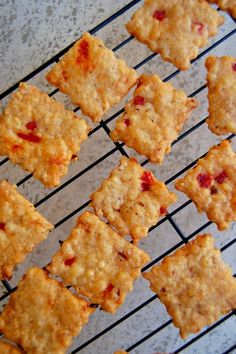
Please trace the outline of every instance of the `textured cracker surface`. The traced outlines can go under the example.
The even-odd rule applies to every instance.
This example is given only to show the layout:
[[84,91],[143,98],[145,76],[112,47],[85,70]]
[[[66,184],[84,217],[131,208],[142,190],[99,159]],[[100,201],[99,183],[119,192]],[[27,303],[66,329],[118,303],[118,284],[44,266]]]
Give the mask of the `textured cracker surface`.
[[105,47],[104,43],[99,39],[85,33],[74,45],[49,72],[46,77],[48,81],[62,92],[69,95],[73,103],[81,108],[84,114],[88,115],[94,122],[100,121],[102,117],[110,108],[121,100],[128,92],[137,80],[137,74],[134,69],[129,68],[123,60],[117,59],[112,51]]
[[90,314],[94,311],[86,300],[77,297],[55,280],[49,278],[46,272],[38,268],[31,268],[25,275],[20,282],[16,291],[11,295],[8,303],[0,316],[0,331],[4,333],[5,337],[16,342],[29,354],[63,354],[72,341],[72,337],[78,334],[87,322]]
[[0,354],[20,354],[23,352],[21,351],[15,347],[11,345],[8,343],[1,341],[0,342]]
[[[236,220],[236,155],[232,149],[229,141],[225,140],[218,146],[212,147],[209,151],[206,157],[199,160],[194,168],[190,170],[183,178],[176,181],[176,188],[180,191],[184,192],[196,205],[199,212],[205,212],[210,220],[216,223],[220,231],[228,228],[230,222]],[[209,186],[206,188],[200,186],[198,178],[203,175],[209,180]],[[221,174],[226,174],[226,176],[222,182],[218,184],[217,180]]]
[[[163,82],[157,75],[142,75],[139,79],[137,88],[134,93],[134,98],[126,105],[124,115],[117,120],[115,128],[111,135],[112,139],[115,141],[121,140],[129,147],[133,148],[139,153],[149,158],[151,162],[161,163],[164,159],[164,155],[171,151],[171,144],[178,136],[185,122],[188,118],[191,112],[197,105],[196,100],[188,98],[182,90],[175,89],[172,84]],[[143,98],[143,104],[136,104],[137,96]]]
[[[200,0],[145,0],[144,6],[134,13],[130,21],[126,26],[129,33],[135,36],[141,42],[147,45],[151,50],[160,54],[164,60],[170,61],[181,70],[187,70],[190,66],[190,60],[198,56],[199,49],[207,44],[209,38],[217,33],[218,26],[222,24],[225,20],[207,3]],[[161,21],[153,17],[155,11],[165,11],[165,17]]]
[[[209,99],[209,119],[207,119],[207,123],[212,132],[218,135],[229,133],[233,133],[236,134],[236,59],[229,56],[224,56],[219,58],[211,56],[206,59],[205,65],[207,69],[208,101]],[[233,69],[235,64],[235,70]]]
[[[177,200],[176,195],[168,190],[164,183],[159,181],[153,176],[151,172],[145,170],[137,163],[135,159],[131,158],[121,157],[119,166],[113,170],[108,178],[104,180],[100,188],[90,196],[92,201],[91,205],[94,209],[96,214],[100,217],[105,217],[108,221],[120,234],[124,236],[130,234],[136,244],[142,238],[146,236],[150,227],[156,224],[161,213],[161,207],[166,208]],[[153,182],[150,186],[149,190],[142,191],[142,176],[146,173],[150,174]]]
[[181,337],[184,339],[189,333],[196,333],[202,328],[213,323],[220,317],[236,307],[236,279],[232,276],[230,267],[223,262],[220,251],[214,248],[214,238],[209,234],[198,235],[196,239],[175,252],[174,254],[165,258],[163,262],[159,265],[154,266],[150,272],[144,273],[144,277],[150,281],[152,290],[157,293],[160,300],[166,307],[168,312],[173,319],[174,325],[179,328]]
[[[114,313],[123,302],[126,296],[133,288],[133,281],[141,274],[141,269],[150,259],[146,253],[128,242],[123,237],[119,235],[92,213],[85,212],[78,218],[76,227],[73,229],[69,237],[63,244],[61,248],[53,258],[51,264],[46,268],[53,274],[59,275],[64,280],[65,284],[74,286],[78,292],[87,297],[94,303],[100,304],[104,310]],[[72,263],[67,264],[67,260]]]
[[217,4],[222,10],[226,10],[227,11],[235,18],[236,18],[236,0],[208,0],[209,2]]
[[[21,83],[18,90],[12,96],[8,104],[0,117],[0,155],[7,155],[12,162],[18,164],[24,169],[33,173],[34,177],[38,179],[47,187],[53,187],[58,185],[62,176],[66,175],[73,155],[77,153],[80,149],[80,143],[87,139],[89,129],[86,122],[70,111],[66,110],[62,104],[49,97],[46,93],[33,86],[29,85],[25,83]],[[25,139],[24,136],[31,136],[37,142],[32,142]],[[37,126],[29,129],[25,126],[30,123]],[[24,134],[23,138],[17,134]]]
[[47,237],[49,231],[53,229],[53,227],[43,216],[38,213],[32,204],[16,191],[16,187],[5,181],[1,181],[0,184],[0,252],[0,279],[11,278],[14,267],[19,263],[23,261],[28,253],[32,251],[34,247]]

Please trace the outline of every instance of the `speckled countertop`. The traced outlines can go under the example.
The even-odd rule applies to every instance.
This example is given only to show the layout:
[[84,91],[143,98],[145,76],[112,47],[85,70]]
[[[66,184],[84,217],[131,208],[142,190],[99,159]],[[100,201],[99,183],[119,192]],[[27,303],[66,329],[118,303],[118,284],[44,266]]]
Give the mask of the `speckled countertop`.
[[[66,0],[45,1],[33,0],[0,0],[0,93],[5,90],[78,38],[83,32],[92,28],[126,4],[128,0],[88,0],[84,1]],[[120,308],[116,315],[112,316],[102,311],[97,311],[92,317],[89,323],[75,340],[68,353],[80,346],[80,352],[85,354],[101,354],[112,353],[119,348],[127,348],[163,325],[163,329],[146,340],[130,352],[137,354],[152,354],[156,352],[172,352],[195,337],[191,335],[186,342],[181,340],[172,324],[164,326],[169,319],[167,312],[158,300],[152,300],[153,294],[146,283],[141,277],[135,284],[134,291],[128,295],[124,305]],[[38,206],[38,210],[54,224],[58,223],[64,216],[70,214],[88,200],[90,193],[99,186],[102,180],[118,162],[120,155],[119,150],[109,157],[109,153],[115,146],[103,129],[99,129],[82,145],[79,161],[72,165],[67,176],[61,181],[64,183],[106,154],[107,158],[102,160],[92,169],[70,183],[63,189]],[[204,124],[173,146],[172,153],[167,156],[162,166],[147,165],[159,179],[166,180],[207,151],[213,144],[218,143],[220,139],[211,133]],[[236,343],[236,316],[232,316],[182,351],[186,353],[211,354],[222,353]],[[15,272],[10,284],[14,287],[27,268],[31,265],[45,266],[59,245],[58,240],[65,239],[73,226],[78,214],[75,213],[53,231],[47,240],[40,245]],[[158,228],[153,230],[146,239],[139,245],[150,254],[154,260],[179,243],[181,239],[169,222],[165,221]],[[205,73],[204,62],[206,55],[204,55],[192,65],[189,71],[180,73],[170,81],[190,94],[204,84]],[[124,26],[132,13],[141,4],[137,4],[111,23],[95,34],[101,37],[109,48],[113,48],[123,40],[129,37]],[[185,236],[188,236],[207,222],[205,215],[198,214],[192,202],[173,217]],[[117,51],[117,55],[126,60],[129,65],[134,66],[151,54],[147,48],[133,40]],[[41,184],[31,177],[19,186],[19,191],[34,203],[39,201],[52,192],[43,188]],[[139,73],[148,72],[158,73],[163,79],[175,71],[174,66],[161,60],[158,55],[138,69]],[[182,131],[186,131],[207,116],[207,91],[203,90],[196,95],[200,104]],[[18,182],[28,174],[7,161],[0,169],[0,178],[6,178],[13,183]],[[236,230],[235,222],[228,231],[220,232],[212,224],[203,231],[214,233],[218,247],[222,247],[235,238]],[[211,53],[218,55],[227,54],[236,56],[236,47],[235,36],[230,36],[227,40],[215,46]],[[225,15],[225,22],[217,36],[210,41],[209,45],[216,43],[236,27],[229,15]],[[231,265],[235,274],[236,270],[236,243],[223,251],[223,256],[227,263]],[[48,92],[53,91],[44,78],[47,68],[29,81]],[[63,94],[57,93],[54,98],[65,103],[67,107],[74,108]],[[186,201],[185,195],[178,193],[178,201],[170,210],[174,210]],[[106,118],[119,110],[127,99],[110,112]],[[9,97],[5,97],[0,104],[4,106]],[[125,149],[131,155],[137,156],[131,149]],[[0,297],[5,291],[4,287],[0,286]],[[174,182],[170,182],[169,188],[174,191]],[[108,125],[110,129],[115,124],[113,120]],[[234,140],[233,145],[236,152],[236,144]],[[128,317],[124,320],[120,321],[124,316]],[[142,306],[147,300],[147,306]],[[111,325],[111,331],[106,330]],[[101,334],[92,340],[96,334]],[[144,158],[138,157],[139,162]],[[1,306],[7,301],[3,300]]]

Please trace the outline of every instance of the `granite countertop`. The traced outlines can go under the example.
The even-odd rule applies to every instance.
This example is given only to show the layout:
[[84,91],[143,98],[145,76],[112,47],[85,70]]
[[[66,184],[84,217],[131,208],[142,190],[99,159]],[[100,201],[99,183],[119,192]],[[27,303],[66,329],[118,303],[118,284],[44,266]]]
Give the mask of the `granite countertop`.
[[[128,0],[88,0],[84,1],[68,0],[2,0],[0,4],[0,92],[2,92],[31,72],[78,38],[83,32],[92,28],[126,4]],[[135,348],[131,352],[137,354],[152,354],[156,352],[172,352],[195,337],[191,336],[185,341],[180,340],[177,329],[171,324],[165,325],[170,319],[164,307],[153,295],[144,279],[140,278],[135,284],[134,291],[129,294],[124,304],[114,316],[101,311],[96,311],[89,323],[75,340],[68,353],[81,346],[80,352],[85,354],[100,354],[111,353],[120,348],[127,348],[163,325],[163,329]],[[98,129],[82,146],[79,160],[71,166],[68,175],[61,181],[64,183],[107,153],[108,157],[103,159],[94,167],[38,206],[40,212],[55,224],[78,208],[89,199],[89,195],[99,186],[102,180],[118,162],[121,155],[119,151],[109,155],[114,145],[103,129]],[[159,179],[165,181],[204,153],[213,145],[221,140],[209,131],[205,123],[174,145],[171,153],[166,157],[162,167],[148,163],[145,167],[152,170]],[[236,315],[231,317],[182,351],[186,353],[211,354],[222,353],[236,343]],[[53,231],[45,242],[38,246],[16,270],[10,284],[14,287],[30,265],[44,266],[59,247],[59,240],[65,239],[73,226],[78,213],[70,217]],[[181,241],[179,236],[169,222],[165,221],[145,239],[139,245],[151,255],[152,259],[156,259]],[[206,72],[204,66],[205,54],[199,60],[192,65],[189,71],[180,73],[170,80],[175,86],[183,89],[189,95],[204,84]],[[111,23],[96,33],[110,49],[129,37],[124,26],[133,12],[141,4],[137,4]],[[207,222],[205,215],[198,213],[192,202],[173,217],[183,234],[187,237]],[[133,40],[117,51],[117,56],[124,59],[130,66],[134,66],[152,53],[144,46]],[[164,62],[157,56],[137,69],[139,73],[157,73],[161,78],[165,78],[176,70],[172,64]],[[34,203],[39,201],[51,192],[43,188],[39,182],[31,177],[19,186],[19,191]],[[207,116],[207,91],[203,90],[195,96],[200,104],[184,127],[183,133]],[[219,232],[213,224],[209,226],[202,232],[210,232],[215,236],[217,247],[223,247],[236,237],[236,222],[226,232]],[[7,161],[0,169],[0,178],[6,178],[14,184],[20,181],[28,174]],[[230,36],[227,40],[220,43],[211,50],[210,54],[220,55],[227,54],[236,56],[235,36]],[[209,46],[218,41],[235,28],[234,21],[225,13],[225,22],[216,37],[210,40]],[[44,78],[48,67],[29,80],[29,82],[48,92],[53,91]],[[223,257],[236,273],[236,243],[223,251]],[[66,96],[58,93],[54,97],[65,104],[68,108],[73,108]],[[170,210],[174,210],[187,200],[183,194],[177,192],[178,201]],[[144,159],[130,149],[124,148],[130,156],[136,156],[141,163]],[[110,117],[122,107],[127,98],[104,118]],[[85,345],[91,338],[100,333],[96,339]],[[0,296],[5,292],[4,287],[0,285]],[[174,190],[174,181],[169,184],[169,189]],[[114,119],[108,125],[110,129],[114,126]],[[1,105],[4,106],[8,98],[2,100]],[[125,320],[119,321],[124,316],[128,316]],[[235,138],[233,146],[236,152]],[[105,330],[111,326],[110,332]],[[141,306],[147,301],[146,307]]]

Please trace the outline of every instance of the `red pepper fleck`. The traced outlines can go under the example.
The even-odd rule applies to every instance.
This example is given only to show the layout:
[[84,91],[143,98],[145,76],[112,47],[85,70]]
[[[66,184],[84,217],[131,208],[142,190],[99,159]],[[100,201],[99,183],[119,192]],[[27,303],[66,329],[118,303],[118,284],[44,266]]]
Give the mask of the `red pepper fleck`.
[[236,63],[232,64],[232,70],[235,71],[236,71]]
[[211,185],[212,181],[212,177],[208,174],[207,173],[203,174],[199,173],[201,174],[198,174],[197,178],[198,184],[199,182],[200,187],[205,188],[209,188]]
[[200,35],[202,35],[204,26],[201,22],[197,21],[193,21],[193,25],[197,27],[197,33]]
[[129,119],[125,119],[124,122],[126,126],[129,126],[130,124],[130,120]]
[[164,10],[156,10],[155,12],[154,10],[153,17],[153,18],[159,21],[163,21],[166,16],[166,11]]
[[75,261],[76,257],[72,257],[64,260],[64,265],[69,266],[71,266]]
[[110,291],[112,291],[114,287],[115,286],[110,283],[104,291],[103,294],[104,292],[104,296],[105,296],[110,293],[112,292]]
[[167,213],[167,209],[163,206],[161,206],[160,209],[160,215],[166,215]]
[[89,54],[89,45],[87,41],[86,40],[82,40],[79,45],[78,49],[79,55],[77,59],[77,63],[80,63],[82,60],[87,58]]
[[145,103],[145,98],[139,95],[138,95],[136,96],[135,96],[133,101],[134,105],[139,105],[143,106]]
[[224,171],[221,172],[221,173],[214,177],[215,181],[219,184],[222,184],[224,181],[228,176],[226,172]]
[[149,191],[151,186],[154,182],[154,178],[151,172],[147,171],[145,171],[141,177],[141,181],[142,181],[141,185],[141,189],[144,193],[144,191]]
[[35,121],[31,121],[26,124],[26,128],[31,131],[34,131],[37,127],[37,123]]
[[19,136],[17,137],[19,137],[27,141],[35,143],[39,143],[41,141],[41,137],[38,136],[32,133],[27,134],[20,132],[16,134]]
[[5,223],[0,223],[0,230],[3,230],[4,232],[5,228]]
[[122,261],[123,260],[128,260],[128,257],[122,252],[118,252],[118,254]]

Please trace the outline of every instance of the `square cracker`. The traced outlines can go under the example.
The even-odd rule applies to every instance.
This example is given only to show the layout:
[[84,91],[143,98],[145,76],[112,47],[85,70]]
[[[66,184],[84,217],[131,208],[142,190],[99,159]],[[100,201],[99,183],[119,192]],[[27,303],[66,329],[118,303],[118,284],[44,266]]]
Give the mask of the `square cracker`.
[[217,4],[221,9],[226,11],[230,13],[230,15],[236,18],[236,1],[234,0],[207,0],[208,2]]
[[6,181],[1,181],[0,184],[0,258],[0,279],[11,278],[13,270],[16,265],[24,260],[27,254],[32,251],[34,247],[47,237],[49,231],[53,229],[53,226],[41,215],[37,211],[32,204],[16,191],[16,187],[10,184]]
[[135,244],[141,239],[146,236],[150,227],[156,224],[160,216],[166,214],[166,208],[177,200],[176,195],[168,190],[164,183],[157,180],[151,172],[143,169],[134,158],[121,157],[119,166],[114,169],[106,180],[104,180],[100,188],[91,195],[91,205],[94,209],[96,214],[100,217],[105,217],[110,225],[114,227],[122,236],[129,235],[133,238]]
[[200,235],[194,240],[178,250],[172,255],[165,258],[161,264],[153,267],[150,272],[143,274],[144,278],[150,281],[152,290],[157,294],[161,302],[165,305],[170,316],[172,317],[174,325],[179,328],[181,336],[184,340],[189,333],[196,333],[202,328],[213,323],[220,317],[236,307],[236,279],[232,276],[230,267],[225,264],[222,260],[220,250],[214,248],[214,239],[212,235],[208,234]]
[[191,112],[197,105],[196,100],[187,97],[183,91],[175,89],[172,84],[163,82],[157,75],[142,75],[139,79],[137,87],[134,93],[133,99],[126,105],[124,115],[116,121],[115,129],[111,134],[112,139],[115,141],[121,140],[129,147],[133,148],[139,153],[148,157],[152,163],[160,163],[164,160],[164,155],[171,151],[171,144],[178,136],[180,131]]
[[183,178],[176,181],[176,188],[180,191],[184,192],[196,205],[199,212],[204,212],[208,215],[209,220],[216,223],[219,230],[224,230],[228,227],[230,222],[236,220],[236,155],[232,149],[229,141],[225,140],[219,146],[215,146],[211,148],[205,157],[200,159],[194,168],[189,170],[187,174]]
[[209,117],[206,121],[210,130],[218,135],[229,133],[233,133],[236,134],[236,58],[228,56],[218,57],[211,56],[206,59],[205,65],[207,69],[207,83],[208,89],[209,111]]
[[47,74],[46,79],[53,85],[59,88],[60,91],[69,95],[73,103],[81,108],[82,112],[87,115],[95,122],[99,122],[104,114],[114,105],[120,101],[128,92],[137,80],[137,75],[136,71],[128,67],[124,61],[117,59],[112,51],[105,47],[104,43],[99,39],[90,35],[89,33],[85,33],[74,45]]
[[6,342],[0,341],[0,354],[22,354],[22,351],[17,348]]
[[74,295],[59,282],[48,277],[47,273],[39,268],[31,268],[24,276],[20,282],[16,291],[11,294],[9,301],[0,316],[0,329],[7,339],[12,340],[18,344],[29,354],[40,354],[44,353],[51,354],[64,354],[66,349],[70,346],[73,336],[77,335],[88,321],[89,316],[94,310],[87,301]]
[[46,268],[53,274],[58,275],[62,278],[66,285],[71,285],[76,288],[77,292],[89,298],[93,303],[100,304],[103,309],[114,314],[118,308],[124,301],[126,296],[133,288],[133,281],[141,274],[141,269],[150,259],[146,253],[124,239],[91,212],[85,212],[78,218],[76,226],[72,231],[68,239],[65,241],[60,249],[53,258],[51,264]]
[[18,90],[14,93],[0,118],[0,155],[7,155],[12,162],[18,164],[27,171],[29,171],[47,187],[52,187],[57,186],[60,182],[60,178],[68,173],[68,167],[75,154],[80,150],[80,143],[87,139],[87,135],[90,130],[85,121],[74,114],[74,112],[66,110],[62,104],[49,97],[46,93],[33,86],[29,85],[25,83],[21,83]]
[[133,35],[141,42],[147,45],[151,50],[160,54],[164,60],[169,61],[175,65],[181,70],[185,70],[189,69],[191,60],[197,57],[200,48],[206,45],[209,37],[217,33],[218,26],[222,24],[224,20],[207,2],[199,0],[145,0],[144,6],[135,12],[126,26],[129,33]]

